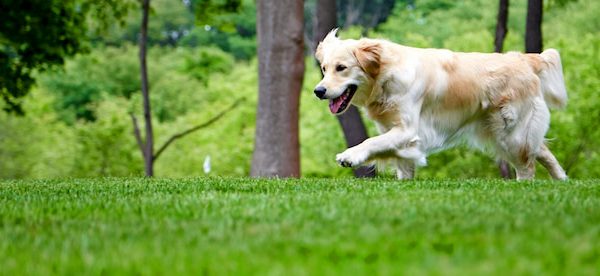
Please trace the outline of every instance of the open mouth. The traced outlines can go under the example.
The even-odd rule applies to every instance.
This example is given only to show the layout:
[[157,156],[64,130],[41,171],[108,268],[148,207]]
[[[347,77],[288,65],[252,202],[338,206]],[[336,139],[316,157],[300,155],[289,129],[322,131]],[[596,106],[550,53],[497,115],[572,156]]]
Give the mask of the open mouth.
[[330,100],[329,105],[329,106],[331,113],[336,114],[340,114],[344,112],[348,107],[350,104],[352,98],[357,89],[357,85],[351,84],[346,89],[339,97]]

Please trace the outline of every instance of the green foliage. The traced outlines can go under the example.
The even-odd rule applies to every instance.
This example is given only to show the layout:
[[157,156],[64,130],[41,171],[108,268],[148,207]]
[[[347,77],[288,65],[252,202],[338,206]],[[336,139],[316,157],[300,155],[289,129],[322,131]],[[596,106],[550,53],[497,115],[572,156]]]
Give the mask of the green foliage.
[[[177,45],[178,41],[186,35],[194,27],[194,16],[189,6],[185,5],[184,1],[162,0],[152,0],[150,3],[151,6],[148,29],[148,41],[149,45],[168,45],[173,46]],[[142,13],[140,6],[137,10],[130,12],[124,20],[126,24],[117,25],[113,24],[107,32],[98,34],[92,38],[95,44],[121,45],[131,43],[137,43],[140,30]]]
[[235,21],[227,20],[227,14],[235,13],[239,11],[242,1],[240,0],[190,0],[195,11],[197,23],[201,25],[212,24],[223,30],[227,30],[231,31],[235,30]]
[[191,50],[183,58],[183,71],[197,79],[206,83],[210,74],[214,72],[223,73],[230,71],[234,64],[233,58],[229,55],[218,49],[203,47],[203,48]]
[[102,179],[35,181],[0,181],[0,261],[3,272],[10,275],[154,274],[275,275],[286,274],[311,275],[335,274],[348,275],[380,274],[399,275],[471,275],[548,275],[561,274],[594,275],[599,268],[600,215],[600,186],[597,180],[561,183],[541,181],[520,183],[497,180],[441,181],[417,181],[400,184],[392,180],[321,179],[275,180],[239,178],[202,178],[186,179],[106,178]]
[[[600,176],[599,166],[600,160],[597,150],[600,146],[600,131],[597,126],[600,121],[600,114],[597,109],[600,104],[600,76],[600,64],[592,61],[600,59],[600,32],[586,34],[577,38],[573,37],[558,38],[556,46],[561,52],[563,65],[565,69],[565,77],[568,84],[569,102],[565,111],[555,113],[553,123],[549,135],[551,146],[558,151],[557,157],[561,160],[569,174],[574,177],[596,177]],[[577,45],[571,42],[577,40]]]
[[140,89],[139,72],[139,64],[134,47],[127,47],[122,50],[115,48],[111,48],[101,51],[96,50],[86,55],[79,55],[67,62],[64,68],[58,68],[46,74],[41,75],[39,79],[40,85],[56,95],[56,107],[63,120],[72,124],[76,119],[95,120],[95,115],[90,104],[99,101],[104,93],[114,96],[129,97]]
[[[136,175],[141,173],[141,156],[135,142],[128,113],[132,112],[141,118],[141,100],[139,84],[138,51],[136,46],[116,40],[117,46],[96,46],[87,54],[68,58],[64,70],[51,70],[35,74],[39,84],[32,94],[22,98],[29,115],[19,118],[0,115],[0,178],[118,175]],[[255,34],[244,29],[255,22],[253,1],[243,1],[239,14],[228,14],[223,16],[246,14],[248,18],[235,18],[238,34],[231,34],[215,28],[194,27],[176,43],[177,47],[160,47],[158,43],[149,48],[148,57],[151,95],[157,148],[174,134],[207,121],[241,97],[244,102],[217,122],[174,143],[161,156],[156,165],[157,176],[183,176],[203,174],[202,165],[208,155],[212,161],[211,175],[248,175],[253,145],[258,81],[255,54]],[[550,147],[572,178],[600,177],[600,157],[596,151],[600,146],[599,114],[600,69],[596,60],[600,60],[600,17],[596,15],[600,2],[592,0],[580,0],[545,9],[544,22],[545,47],[557,48],[561,52],[567,86],[570,99],[566,109],[552,111],[552,123],[548,136]],[[387,38],[410,46],[429,47],[443,47],[463,51],[492,51],[497,1],[445,1],[419,0],[409,7],[398,4],[389,20],[368,36]],[[337,119],[329,113],[326,102],[317,100],[312,91],[320,76],[312,58],[307,56],[306,73],[301,98],[300,117],[301,167],[303,176],[334,177],[351,177],[351,170],[338,167],[334,160],[335,155],[346,148]],[[491,155],[460,147],[429,156],[428,167],[418,169],[417,178],[496,178],[499,174]],[[505,44],[507,50],[522,51],[526,2],[511,2],[509,32]],[[150,20],[160,21],[167,9],[179,10],[185,18],[192,13],[187,6],[159,8],[170,3],[152,0],[154,12]],[[360,26],[343,30],[340,36],[358,38],[363,34]],[[371,121],[365,120],[371,136],[377,134]],[[538,168],[538,177],[548,177],[544,169]],[[392,177],[384,170],[384,177]]]
[[191,32],[180,41],[179,45],[189,47],[196,47],[215,46],[233,55],[237,60],[248,60],[255,56],[256,56],[256,38],[253,36],[249,37],[245,37],[237,35],[234,35],[217,30],[207,25],[205,28],[194,28]]
[[[68,61],[63,69],[57,69],[40,76],[40,85],[52,93],[56,94],[56,107],[63,120],[71,124],[78,119],[89,121],[95,120],[96,115],[91,105],[101,100],[103,95],[130,98],[134,95],[138,96],[140,88],[139,61],[137,57],[138,49],[132,45],[127,45],[119,48],[99,48],[86,55],[79,55]],[[183,114],[201,99],[193,93],[206,85],[212,73],[227,73],[233,66],[233,58],[219,49],[206,47],[197,49],[180,48],[176,49],[151,48],[149,52],[149,72],[151,81],[152,101],[155,111],[160,121],[171,120],[176,116]]]
[[74,130],[77,141],[72,144],[77,146],[75,156],[76,160],[70,176],[77,177],[110,176],[125,176],[138,175],[142,168],[142,156],[135,142],[132,138],[133,128],[131,122],[127,120],[128,118],[127,110],[122,107],[128,105],[124,98],[112,98],[108,101],[106,100],[93,104],[94,110],[97,114],[101,114],[96,121],[92,123],[82,121],[77,123]]
[[[256,23],[256,9],[253,1],[213,1],[192,1],[152,0],[148,34],[148,44],[152,46],[171,46],[198,47],[215,46],[231,54],[237,59],[249,60],[256,55],[255,29]],[[124,46],[137,43],[141,20],[141,12],[130,12],[125,19],[125,24],[112,26],[107,32],[96,34],[92,39],[95,45],[101,45]],[[212,8],[206,10],[198,8],[203,5],[208,5]]]
[[[458,41],[458,36],[468,33],[480,33],[486,31],[492,33],[496,23],[497,2],[484,0],[466,1],[453,1],[421,0],[412,5],[400,5],[396,6],[394,13],[387,21],[378,27],[374,36],[381,36],[402,44],[412,45],[415,38],[418,45],[423,45],[423,40],[431,42],[427,47],[433,47],[442,48],[447,39],[455,37]],[[490,47],[481,51],[489,51],[493,46],[493,38],[486,42]],[[521,7],[517,4],[511,3],[511,8]],[[508,22],[512,23],[513,19],[512,13]],[[476,41],[486,41],[480,37]]]
[[206,157],[210,156],[212,169],[211,174],[220,175],[234,175],[243,176],[249,174],[254,135],[255,116],[257,99],[257,85],[256,62],[249,64],[237,64],[229,74],[213,74],[207,86],[196,92],[202,99],[194,109],[171,123],[158,125],[155,129],[157,134],[157,144],[161,144],[173,134],[205,122],[228,107],[236,100],[242,98],[246,99],[236,109],[232,110],[219,121],[178,141],[162,154],[156,165],[156,170],[159,175],[170,176],[202,175],[202,166]]
[[14,116],[0,111],[0,178],[56,177],[69,175],[77,154],[74,148],[75,137],[72,129],[57,119],[52,106],[53,98],[49,95],[41,93],[39,90],[35,90],[23,100],[23,106],[28,112],[26,116]]
[[62,63],[64,57],[75,53],[81,50],[83,46],[80,40],[86,30],[80,27],[85,20],[84,15],[76,11],[77,8],[74,1],[9,1],[5,0],[0,2],[0,11],[2,11],[2,21],[0,29],[0,94],[7,104],[6,108],[13,111],[22,112],[17,99],[25,95],[33,84],[34,80],[31,76],[31,72],[36,69],[44,69],[49,65]]
[[45,70],[54,65],[62,64],[65,57],[73,55],[86,49],[84,41],[86,37],[89,17],[93,16],[98,28],[104,27],[108,18],[122,17],[130,6],[130,2],[113,0],[108,1],[78,0],[25,0],[21,1],[1,0],[0,5],[0,15],[2,19],[0,25],[0,95],[5,101],[4,109],[23,114],[19,99],[28,92],[34,83],[33,72]]
[[[254,1],[248,0],[223,0],[219,1],[211,0],[202,0],[201,2],[210,3],[213,9],[222,10],[219,13],[209,12],[208,13],[197,5],[196,8],[196,17],[197,23],[204,27],[196,28],[191,35],[204,36],[204,45],[214,45],[233,55],[237,59],[248,60],[256,56],[256,6]],[[191,38],[195,40],[200,38]]]

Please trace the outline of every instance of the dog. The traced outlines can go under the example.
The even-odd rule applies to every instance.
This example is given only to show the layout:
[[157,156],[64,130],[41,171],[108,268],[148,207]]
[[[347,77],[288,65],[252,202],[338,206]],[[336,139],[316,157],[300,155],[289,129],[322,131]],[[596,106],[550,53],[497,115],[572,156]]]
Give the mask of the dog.
[[336,155],[336,161],[343,167],[353,167],[380,159],[392,159],[398,179],[410,179],[414,177],[415,166],[425,164],[427,155],[465,142],[470,146],[493,153],[499,159],[507,160],[515,168],[518,181],[535,177],[535,161],[540,162],[554,179],[565,180],[567,175],[545,143],[545,135],[549,127],[550,117],[549,107],[560,108],[566,106],[567,98],[560,56],[557,50],[549,49],[539,54],[505,53],[464,53],[441,49],[423,49],[404,46],[386,40],[362,38],[358,40],[337,38],[335,28],[318,45],[315,55],[321,67],[323,78],[316,86],[314,93],[319,99],[329,99],[329,110],[336,115],[341,114],[352,104],[363,108],[370,119],[374,121],[380,134],[367,140]]

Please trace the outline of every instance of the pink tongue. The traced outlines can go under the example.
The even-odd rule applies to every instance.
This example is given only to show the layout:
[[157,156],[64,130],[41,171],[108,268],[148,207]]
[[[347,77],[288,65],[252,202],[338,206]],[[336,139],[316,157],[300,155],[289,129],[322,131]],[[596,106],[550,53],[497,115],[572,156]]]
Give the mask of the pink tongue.
[[330,111],[334,114],[336,114],[341,111],[340,110],[342,104],[346,98],[346,93],[345,93],[340,96],[340,97],[330,100],[329,105]]

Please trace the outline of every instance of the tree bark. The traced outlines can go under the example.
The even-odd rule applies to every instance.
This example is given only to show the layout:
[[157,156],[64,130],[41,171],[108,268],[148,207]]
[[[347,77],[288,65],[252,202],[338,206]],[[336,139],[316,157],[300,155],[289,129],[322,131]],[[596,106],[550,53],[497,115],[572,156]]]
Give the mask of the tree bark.
[[525,51],[528,53],[541,53],[543,47],[542,36],[542,32],[543,4],[543,0],[528,0],[528,6],[526,23],[525,46]]
[[[335,0],[316,0],[315,15],[313,44],[316,45],[325,38],[329,31],[338,26],[337,25],[337,17],[336,15],[337,9]],[[368,138],[368,135],[364,124],[358,110],[355,106],[350,106],[346,112],[337,117],[344,134],[347,146],[351,147],[361,143]],[[373,177],[377,174],[373,166],[367,166],[363,167],[354,168],[353,172],[356,177]]]
[[259,59],[259,100],[257,113],[255,143],[251,171],[251,175],[255,177],[298,177],[300,173],[300,159],[298,129],[299,107],[299,100],[303,79],[304,70],[303,11],[303,0],[257,0],[257,31],[259,43],[258,53]]
[[314,19],[313,30],[313,41],[316,45],[325,38],[329,31],[337,27],[337,8],[335,0],[317,0],[315,7]]
[[503,50],[503,44],[506,36],[508,32],[507,25],[508,16],[509,8],[509,0],[499,0],[499,8],[498,10],[497,21],[495,39],[495,52],[501,53]]
[[143,154],[144,160],[145,175],[150,178],[154,174],[153,169],[153,136],[152,119],[149,92],[146,57],[148,21],[150,0],[142,0],[142,8],[143,14],[142,18],[141,31],[139,45],[140,49],[139,54],[141,78],[141,87],[143,99],[143,103],[145,127],[145,138]]

